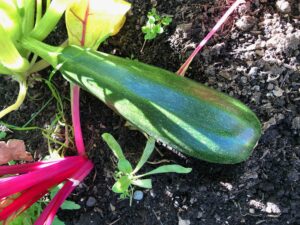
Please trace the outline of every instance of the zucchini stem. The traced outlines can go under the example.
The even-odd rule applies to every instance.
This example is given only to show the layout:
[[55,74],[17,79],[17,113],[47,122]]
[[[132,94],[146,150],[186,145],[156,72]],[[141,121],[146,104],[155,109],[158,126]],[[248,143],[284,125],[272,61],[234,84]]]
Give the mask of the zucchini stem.
[[34,38],[27,36],[28,37],[24,37],[21,41],[22,46],[27,49],[43,58],[43,59],[51,64],[54,68],[57,66],[58,62],[58,56],[61,52],[64,49],[61,47],[57,47],[49,45],[37,40]]
[[19,92],[18,97],[15,103],[8,107],[0,111],[0,119],[9,113],[18,109],[24,101],[26,96],[28,87],[27,84],[26,79],[22,80],[18,80],[19,84]]

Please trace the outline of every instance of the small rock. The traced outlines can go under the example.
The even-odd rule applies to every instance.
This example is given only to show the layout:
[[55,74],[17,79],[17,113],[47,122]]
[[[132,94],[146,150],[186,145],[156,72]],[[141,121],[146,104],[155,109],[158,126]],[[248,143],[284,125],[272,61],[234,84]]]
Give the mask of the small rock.
[[256,67],[251,67],[251,68],[248,74],[250,76],[256,76],[258,73],[258,69],[260,68]]
[[291,12],[291,7],[289,2],[285,0],[279,0],[276,2],[276,6],[278,10],[282,13],[287,14]]
[[186,219],[188,220],[183,220],[182,218],[178,216],[178,225],[190,225],[190,220]]
[[298,171],[294,169],[295,170],[290,171],[287,176],[289,181],[296,182],[299,180],[299,175]]
[[267,202],[267,207],[266,205],[265,211],[266,213],[279,214],[281,213],[281,211],[279,207],[275,204],[271,202]]
[[243,84],[247,84],[248,82],[248,81],[247,77],[243,76],[241,77],[241,81]]
[[110,203],[110,208],[112,212],[114,212],[116,208],[115,206]]
[[295,117],[292,122],[292,128],[294,129],[298,129],[299,131],[300,127],[300,117]]
[[91,207],[93,207],[96,203],[97,202],[95,198],[93,197],[89,197],[86,203],[86,206]]
[[137,201],[141,201],[143,198],[143,192],[138,190],[136,191],[135,191],[133,195],[133,199]]
[[249,208],[249,212],[250,214],[254,214],[255,213],[255,209],[251,208]]
[[282,96],[284,92],[281,88],[277,87],[276,86],[274,91],[273,89],[273,92],[274,96],[279,97],[281,97]]
[[274,89],[274,85],[271,83],[269,83],[267,87],[267,90],[273,90]]
[[236,25],[240,30],[245,31],[246,31],[252,28],[256,22],[256,18],[252,16],[245,16],[247,15],[243,16],[236,22]]
[[199,219],[203,217],[203,212],[199,211],[197,214],[197,219]]

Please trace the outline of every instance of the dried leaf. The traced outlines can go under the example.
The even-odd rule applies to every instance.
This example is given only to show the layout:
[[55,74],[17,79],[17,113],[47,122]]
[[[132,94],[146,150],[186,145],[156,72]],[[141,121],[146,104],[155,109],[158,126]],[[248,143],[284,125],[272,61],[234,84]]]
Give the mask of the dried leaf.
[[5,164],[12,160],[19,160],[32,161],[33,159],[30,153],[26,151],[25,145],[24,141],[15,139],[9,139],[6,144],[4,141],[0,141],[0,165]]

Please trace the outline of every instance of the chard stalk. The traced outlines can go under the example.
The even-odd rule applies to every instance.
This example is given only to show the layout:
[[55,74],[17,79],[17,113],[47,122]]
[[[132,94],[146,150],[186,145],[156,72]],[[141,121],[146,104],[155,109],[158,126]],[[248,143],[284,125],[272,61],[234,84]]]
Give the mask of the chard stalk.
[[4,109],[0,111],[0,119],[9,113],[18,109],[24,101],[26,96],[28,87],[27,84],[26,79],[23,79],[18,81],[19,85],[19,91],[17,99],[15,103]]
[[185,62],[176,73],[181,76],[184,76],[185,73],[190,64],[194,58],[198,53],[210,39],[219,29],[225,22],[227,19],[233,12],[241,3],[246,2],[243,0],[236,0],[234,3],[226,12],[217,23],[213,28],[207,35],[200,43],[197,47]]

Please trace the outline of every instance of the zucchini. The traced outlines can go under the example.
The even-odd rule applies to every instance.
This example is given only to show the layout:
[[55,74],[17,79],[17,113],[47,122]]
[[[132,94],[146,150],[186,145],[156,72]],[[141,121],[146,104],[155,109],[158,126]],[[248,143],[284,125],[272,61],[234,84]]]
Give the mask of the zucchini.
[[66,79],[77,84],[82,88],[94,95],[142,131],[177,150],[194,157],[214,163],[231,164],[242,162],[250,156],[261,135],[261,125],[257,117],[249,108],[239,101],[224,94],[198,83],[165,70],[139,62],[103,53],[85,49],[75,46],[70,46],[63,49],[50,46],[30,38],[25,38],[22,42],[23,47],[38,54],[60,70]]
[[66,79],[77,84],[82,88],[94,95],[142,131],[177,150],[194,157],[214,163],[230,164],[242,162],[249,157],[261,134],[261,125],[255,114],[246,106],[237,100],[198,83],[165,70],[139,62],[73,46],[64,49],[58,57],[58,62],[62,62],[60,70]]

